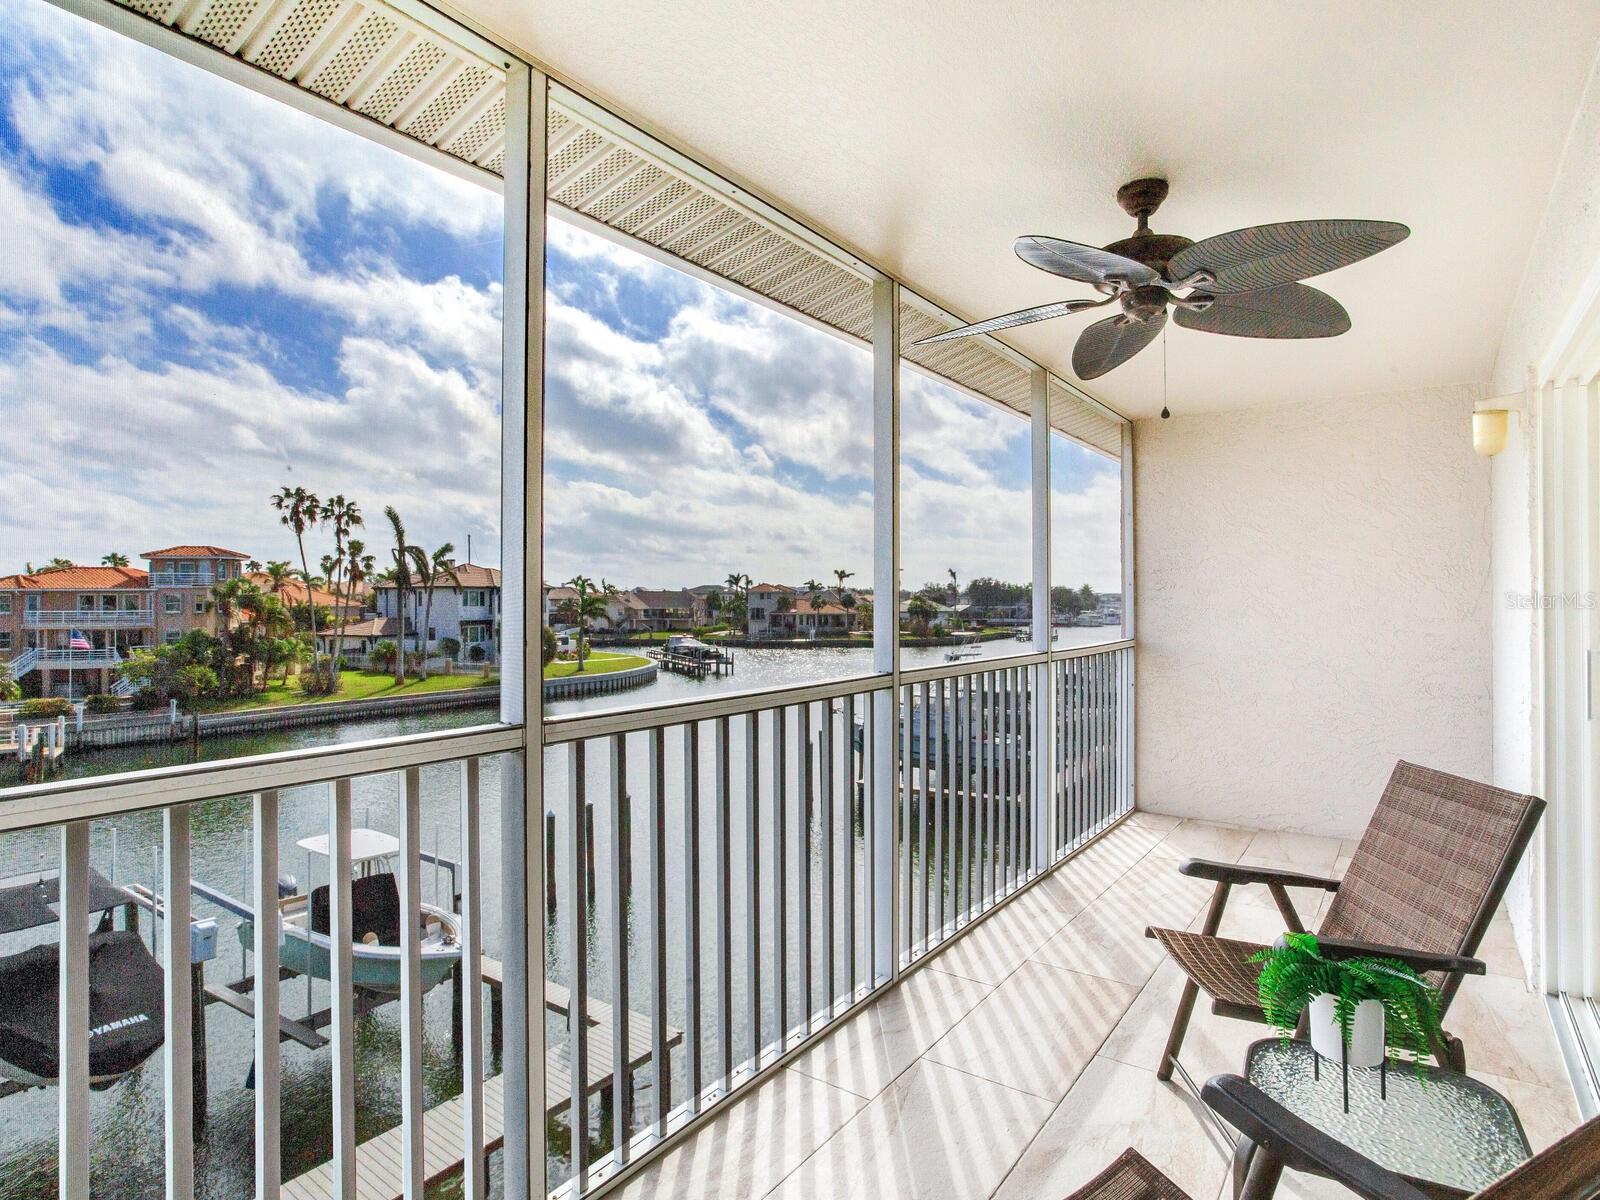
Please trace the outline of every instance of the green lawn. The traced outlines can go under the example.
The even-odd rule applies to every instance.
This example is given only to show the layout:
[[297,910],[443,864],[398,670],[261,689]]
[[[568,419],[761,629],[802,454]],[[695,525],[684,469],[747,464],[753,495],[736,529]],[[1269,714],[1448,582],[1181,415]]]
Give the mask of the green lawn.
[[404,686],[396,686],[392,674],[346,669],[341,672],[341,686],[336,694],[312,699],[303,695],[292,677],[288,684],[275,678],[263,692],[252,696],[216,702],[203,702],[196,707],[203,712],[226,712],[297,704],[392,698],[466,687],[498,686],[498,676],[456,675],[433,674],[425,680],[408,676]]
[[[645,665],[650,661],[645,657],[599,650],[593,650],[586,655],[584,663],[584,674],[599,674],[615,672]],[[576,660],[559,660],[546,665],[544,669],[544,679],[564,678],[578,673]]]

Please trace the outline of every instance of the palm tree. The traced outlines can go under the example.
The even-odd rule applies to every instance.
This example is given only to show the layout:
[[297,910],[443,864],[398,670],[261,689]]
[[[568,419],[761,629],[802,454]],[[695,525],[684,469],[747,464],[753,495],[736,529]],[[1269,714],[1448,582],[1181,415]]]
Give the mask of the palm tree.
[[960,592],[958,582],[957,571],[953,568],[948,568],[947,572],[950,582],[951,605],[953,606],[959,603]]
[[589,622],[606,614],[605,594],[615,593],[615,588],[603,581],[600,590],[589,577],[579,575],[566,583],[578,593],[576,600],[570,602],[578,625],[577,674],[584,670],[584,649]]
[[435,589],[442,581],[447,580],[459,590],[461,581],[452,560],[454,549],[453,544],[447,542],[428,555],[419,547],[414,545],[409,548],[418,583],[424,595],[424,603],[421,640],[421,677],[425,681],[428,677],[427,658],[427,640],[431,626],[431,611]]
[[66,569],[70,569],[76,565],[71,559],[57,556],[49,560],[43,569],[45,571],[53,571]]
[[405,681],[404,651],[406,622],[406,606],[407,594],[412,588],[412,548],[408,542],[404,524],[393,505],[385,507],[384,513],[391,524],[396,546],[392,552],[395,570],[393,580],[396,589],[397,609],[400,621],[399,645],[400,650],[396,657],[395,685],[403,685]]
[[838,591],[842,602],[845,594],[846,582],[848,579],[853,577],[855,573],[841,569],[835,569],[833,573],[837,581]]
[[122,553],[113,551],[101,557],[101,564],[110,567],[126,567],[130,564],[128,557]]
[[[269,578],[268,590],[275,595],[280,595],[285,589],[292,576],[292,568],[287,560],[272,560],[265,565],[265,573]],[[310,591],[308,586],[307,597],[309,603]]]
[[246,562],[246,572],[251,574],[262,573],[263,565],[259,560],[251,559]]
[[[362,540],[352,538],[347,544],[343,571],[348,581],[348,597],[353,598],[356,588],[370,579],[375,568],[374,556],[365,552],[365,545]],[[338,647],[343,650],[343,634],[346,626],[348,609],[350,605],[348,601],[340,604],[338,620],[339,638]],[[403,682],[403,675],[398,682]],[[400,669],[403,673],[403,662]],[[403,659],[403,653],[398,657]]]
[[316,495],[299,486],[292,488],[286,486],[270,498],[272,505],[280,514],[280,523],[294,531],[302,564],[302,575],[309,588],[311,577],[305,550],[304,539],[306,532],[314,527],[320,519],[322,510],[321,502]]
[[[319,520],[333,528],[335,542],[333,571],[329,575],[330,586],[340,607],[339,618],[340,640],[338,644],[341,653],[343,649],[342,635],[345,626],[348,604],[342,601],[341,585],[348,562],[347,547],[354,529],[365,524],[357,503],[337,494],[324,503],[319,513]],[[331,667],[336,679],[342,667],[342,654],[335,654]]]

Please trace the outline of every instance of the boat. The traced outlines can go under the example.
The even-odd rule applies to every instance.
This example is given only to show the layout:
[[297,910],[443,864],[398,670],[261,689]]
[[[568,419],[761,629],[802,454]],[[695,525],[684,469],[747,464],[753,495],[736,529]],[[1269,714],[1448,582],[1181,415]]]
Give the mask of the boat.
[[[398,996],[401,987],[400,898],[392,864],[400,849],[398,840],[389,833],[358,827],[351,834],[352,879],[351,886],[353,985],[384,996]],[[331,978],[331,956],[329,888],[325,883],[308,891],[292,891],[278,900],[279,954],[281,967],[296,974],[326,980]],[[448,978],[461,958],[460,920],[457,914],[423,902],[422,908],[421,985],[425,992]],[[311,879],[311,858],[328,858],[329,835],[323,834],[300,839],[296,845],[308,854],[307,880]],[[248,951],[254,943],[253,915],[246,909],[237,931],[241,943]]]
[[981,640],[978,632],[968,632],[956,634],[956,643],[944,656],[946,662],[954,662],[981,657],[982,653]]
[[[89,1021],[88,1042],[90,1085],[100,1089],[138,1068],[164,1041],[163,972],[136,930],[112,928],[113,910],[136,902],[134,896],[90,870],[89,911],[101,913],[101,920],[88,939]],[[59,941],[38,944],[0,958],[0,1061],[0,1075],[28,1088],[53,1084],[59,1077],[59,1014],[60,970]],[[59,877],[41,876],[0,886],[0,934],[18,934],[58,922]]]

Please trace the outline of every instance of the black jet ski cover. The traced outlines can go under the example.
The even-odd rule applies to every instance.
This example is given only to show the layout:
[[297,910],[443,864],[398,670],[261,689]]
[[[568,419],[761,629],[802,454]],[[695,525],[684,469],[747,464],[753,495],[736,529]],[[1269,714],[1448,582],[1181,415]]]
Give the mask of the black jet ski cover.
[[[89,934],[89,1070],[92,1081],[109,1081],[137,1067],[163,1043],[163,971],[135,931],[107,930]],[[0,1059],[41,1081],[50,1082],[59,1077],[58,1030],[59,946],[51,942],[0,959]]]

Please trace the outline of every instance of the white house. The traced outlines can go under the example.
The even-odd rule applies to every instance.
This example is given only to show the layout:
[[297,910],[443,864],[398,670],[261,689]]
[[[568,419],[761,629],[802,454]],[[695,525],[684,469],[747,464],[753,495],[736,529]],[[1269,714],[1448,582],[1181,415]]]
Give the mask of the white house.
[[[458,660],[466,662],[495,662],[498,657],[497,637],[501,602],[501,570],[468,563],[454,567],[459,584],[446,578],[435,587],[430,612],[425,595],[414,576],[406,600],[406,648],[413,648],[416,638],[425,637],[426,648],[435,652],[444,638],[452,638],[459,643]],[[374,588],[374,606],[379,617],[400,617],[398,591],[394,583],[385,581]],[[426,615],[428,629],[421,629]]]

